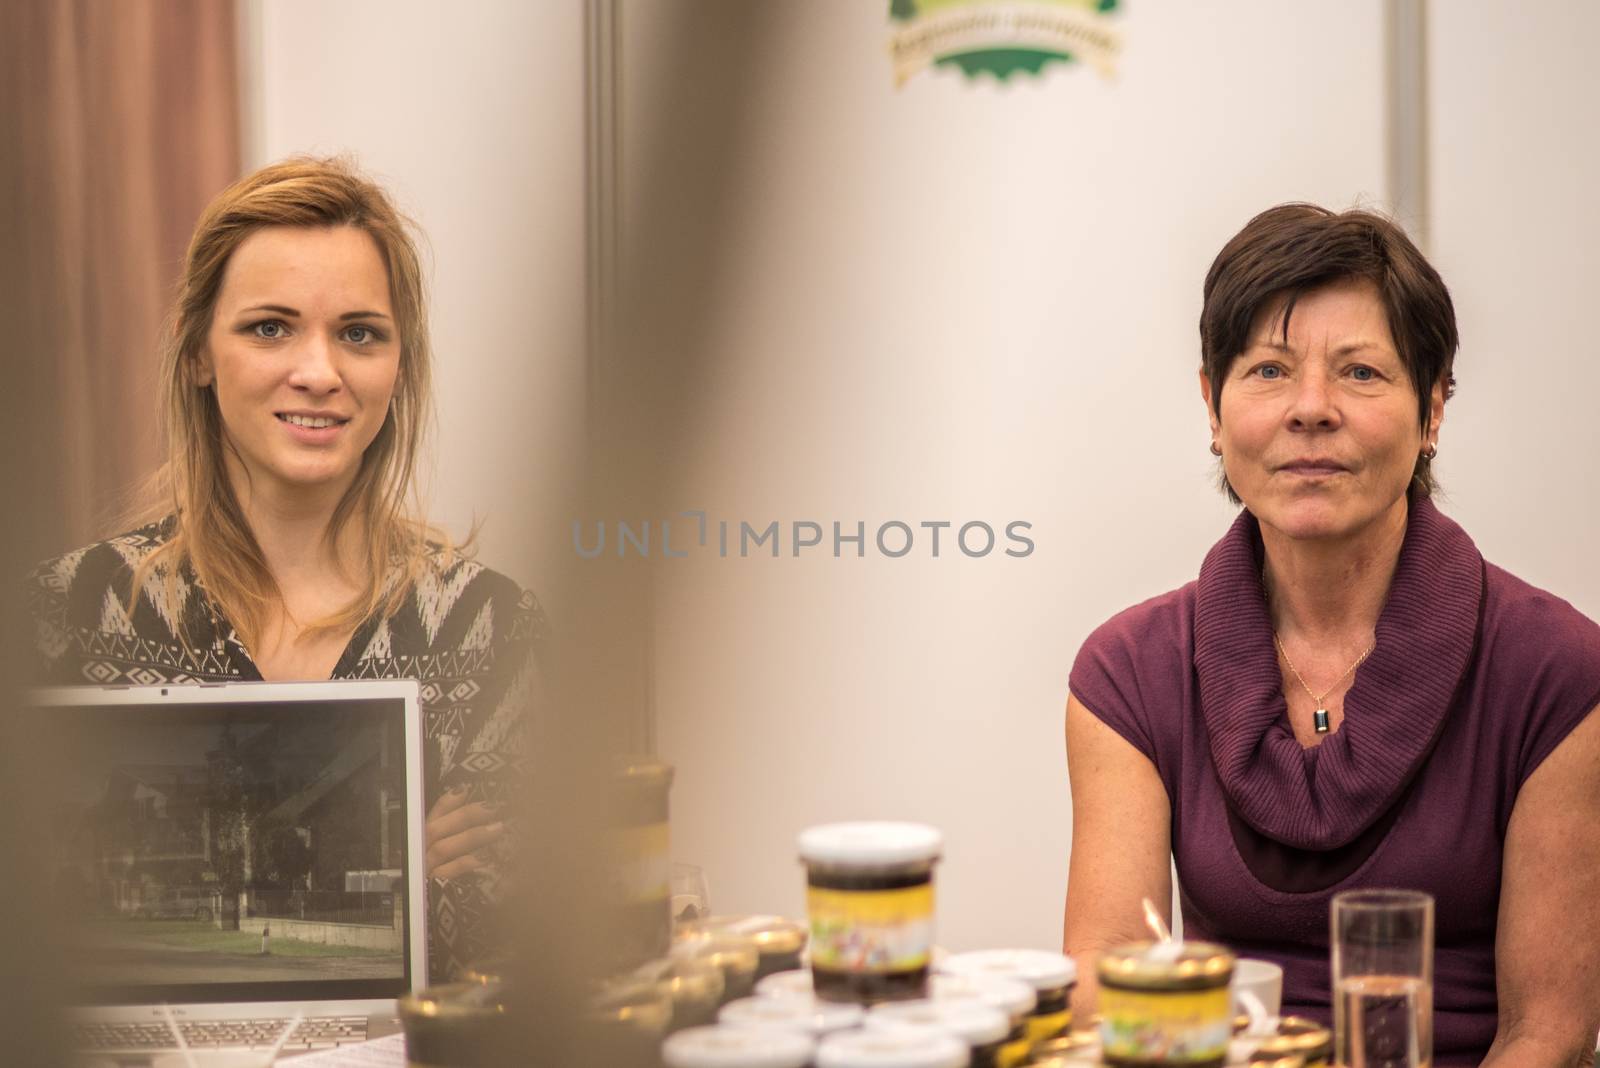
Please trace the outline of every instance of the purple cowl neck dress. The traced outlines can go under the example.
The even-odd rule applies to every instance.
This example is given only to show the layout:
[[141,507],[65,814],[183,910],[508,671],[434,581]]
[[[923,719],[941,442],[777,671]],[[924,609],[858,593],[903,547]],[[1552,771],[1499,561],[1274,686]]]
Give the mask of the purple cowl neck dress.
[[1311,749],[1302,749],[1289,725],[1261,576],[1262,549],[1257,521],[1245,511],[1206,557],[1197,581],[1128,609],[1093,632],[1076,659],[1069,684],[1074,697],[1153,762],[1168,794],[1186,937],[1222,942],[1243,955],[1276,961],[1285,968],[1284,1012],[1330,1020],[1329,901],[1337,891],[1359,887],[1420,889],[1436,897],[1435,1052],[1439,1065],[1478,1063],[1494,1038],[1497,1022],[1494,947],[1504,836],[1521,784],[1600,701],[1600,628],[1565,602],[1485,562],[1464,531],[1425,499],[1413,503],[1396,572],[1376,629],[1376,645],[1345,698],[1342,728]]

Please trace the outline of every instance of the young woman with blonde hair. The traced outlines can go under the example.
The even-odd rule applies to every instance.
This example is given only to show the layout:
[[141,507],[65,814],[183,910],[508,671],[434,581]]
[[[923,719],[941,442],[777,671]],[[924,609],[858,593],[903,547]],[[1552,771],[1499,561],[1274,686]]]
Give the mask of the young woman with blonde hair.
[[517,769],[543,617],[535,601],[511,580],[474,562],[425,522],[416,491],[416,466],[430,408],[430,351],[421,265],[408,223],[378,186],[341,160],[293,159],[258,170],[222,192],[202,214],[188,251],[161,368],[167,459],[148,494],[145,525],[39,565],[29,584],[43,681],[52,684],[176,684],[212,681],[415,678],[421,682],[427,745],[425,765],[430,911],[430,937],[434,975],[446,977],[485,954],[504,831],[497,814]]

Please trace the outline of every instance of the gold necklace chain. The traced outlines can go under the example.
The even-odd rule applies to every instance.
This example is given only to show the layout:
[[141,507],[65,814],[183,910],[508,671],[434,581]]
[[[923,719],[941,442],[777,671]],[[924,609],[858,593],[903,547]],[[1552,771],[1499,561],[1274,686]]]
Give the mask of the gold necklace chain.
[[1313,718],[1314,731],[1319,734],[1327,734],[1330,728],[1327,709],[1324,702],[1327,696],[1339,687],[1373,652],[1376,644],[1375,640],[1338,679],[1331,687],[1320,696],[1316,695],[1306,683],[1289,657],[1279,635],[1274,629],[1274,643],[1294,677],[1313,700],[1316,706]]

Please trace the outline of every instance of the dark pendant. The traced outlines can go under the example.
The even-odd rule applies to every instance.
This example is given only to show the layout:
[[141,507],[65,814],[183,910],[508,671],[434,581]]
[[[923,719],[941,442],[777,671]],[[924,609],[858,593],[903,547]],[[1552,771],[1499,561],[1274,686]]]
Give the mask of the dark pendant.
[[1317,708],[1314,713],[1314,731],[1318,734],[1325,734],[1329,732],[1329,712],[1324,708]]

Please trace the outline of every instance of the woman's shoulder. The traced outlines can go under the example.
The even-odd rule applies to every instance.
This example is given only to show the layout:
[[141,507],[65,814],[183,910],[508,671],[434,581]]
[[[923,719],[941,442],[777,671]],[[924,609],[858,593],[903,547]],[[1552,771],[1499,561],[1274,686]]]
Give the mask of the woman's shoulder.
[[26,577],[27,592],[36,614],[43,604],[58,604],[64,609],[87,607],[97,608],[109,592],[126,598],[134,572],[170,539],[171,518],[157,521],[39,562],[31,568]]
[[[1166,738],[1178,721],[1170,714],[1182,704],[1193,662],[1193,623],[1196,583],[1190,584],[1148,599],[1119,612],[1091,632],[1078,653],[1069,676],[1069,690],[1095,717],[1114,728],[1161,767],[1159,737]],[[1159,709],[1160,723],[1151,721]]]
[[1499,567],[1486,563],[1477,679],[1487,691],[1481,694],[1481,707],[1503,725],[1515,740],[1510,748],[1517,761],[1518,781],[1523,781],[1562,740],[1600,704],[1600,626],[1562,597],[1534,586]]
[[535,594],[508,575],[441,543],[429,543],[425,566],[418,570],[406,607],[430,645],[444,644],[482,648],[502,644],[537,643],[543,639],[547,623],[545,613]]
[[1194,610],[1197,582],[1191,582],[1181,587],[1149,598],[1116,613],[1089,634],[1082,651],[1129,660],[1178,661],[1187,665],[1192,651]]

